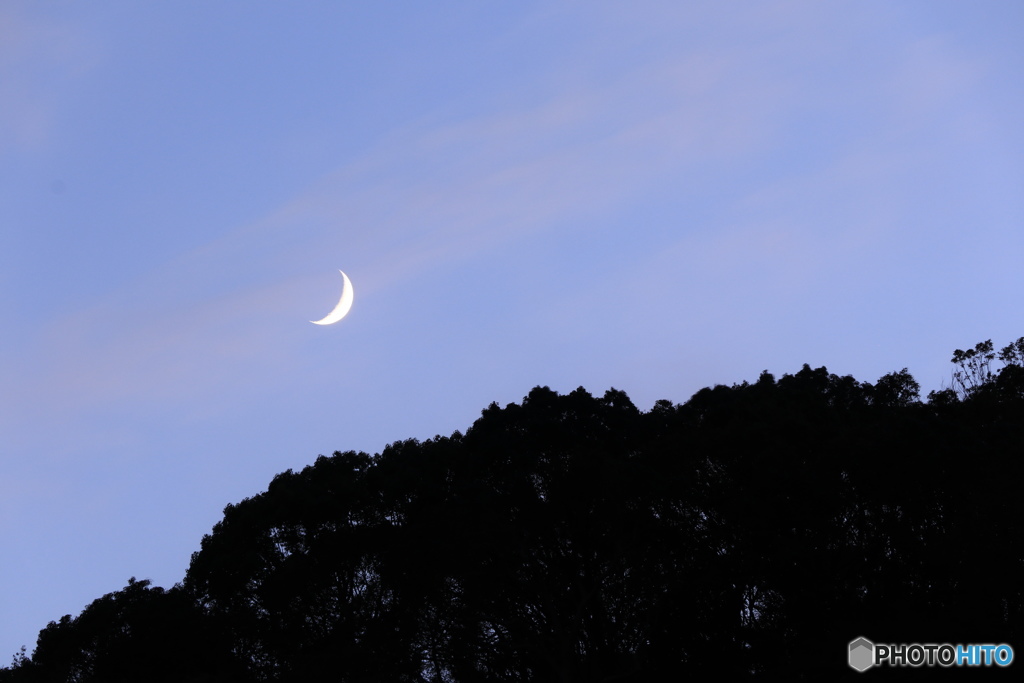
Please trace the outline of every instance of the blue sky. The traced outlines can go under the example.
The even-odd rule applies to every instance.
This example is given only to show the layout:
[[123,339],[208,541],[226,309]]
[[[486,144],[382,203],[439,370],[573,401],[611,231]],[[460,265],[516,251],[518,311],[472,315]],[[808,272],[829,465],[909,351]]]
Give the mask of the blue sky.
[[[490,402],[516,402],[538,383],[560,391],[622,389],[644,410],[660,398],[682,403],[703,386],[797,371],[804,362],[868,382],[906,365],[926,392],[948,382],[950,352],[992,337],[998,347],[1020,336],[1024,271],[1024,3],[890,1],[383,3],[299,2],[8,2],[0,3],[0,301],[5,322],[0,340],[0,657],[34,643],[39,628],[137,577],[173,585],[226,504],[263,490],[273,475],[339,449],[378,452],[390,441],[463,431]],[[311,326],[337,303],[340,268],[351,277],[357,297],[350,316],[333,327]]]

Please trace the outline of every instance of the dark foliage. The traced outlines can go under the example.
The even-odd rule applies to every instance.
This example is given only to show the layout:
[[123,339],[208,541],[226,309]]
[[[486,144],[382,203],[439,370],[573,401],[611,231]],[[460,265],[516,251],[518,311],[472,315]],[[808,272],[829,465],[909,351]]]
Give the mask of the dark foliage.
[[519,405],[490,405],[464,435],[392,443],[377,456],[340,452],[274,478],[266,492],[227,507],[223,520],[203,540],[182,585],[167,591],[137,581],[42,630],[35,652],[0,671],[0,683],[31,681],[648,681],[674,677],[819,680],[858,675],[846,666],[845,644],[861,634],[880,642],[1016,642],[1024,627],[1024,543],[1018,525],[1024,514],[1019,488],[1024,442],[1024,338],[1002,350],[1003,370],[993,371],[991,341],[954,355],[954,388],[919,399],[919,386],[905,368],[869,384],[808,367],[777,379],[766,372],[754,383],[703,389],[681,406],[663,400],[641,413],[620,390],[594,397],[581,388],[565,396],[538,386]]
[[109,683],[134,683],[141,681],[160,683],[203,683],[215,681],[242,681],[248,678],[246,670],[231,654],[231,646],[192,597],[179,588],[168,590],[150,587],[149,581],[137,581],[133,578],[123,590],[96,599],[77,617],[64,616],[41,631],[32,659],[19,655],[10,669],[0,670],[0,681],[55,683],[98,681]]

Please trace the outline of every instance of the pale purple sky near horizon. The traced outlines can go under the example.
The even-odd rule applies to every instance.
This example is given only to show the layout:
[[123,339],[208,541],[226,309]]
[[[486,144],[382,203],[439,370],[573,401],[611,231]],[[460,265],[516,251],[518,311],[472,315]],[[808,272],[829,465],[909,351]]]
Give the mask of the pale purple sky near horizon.
[[[33,2],[9,0],[0,4],[0,297],[5,324],[0,357],[0,664],[52,621],[137,577],[172,586],[226,505],[262,491],[274,474],[337,450],[380,451],[388,442],[465,430],[490,402],[517,402],[534,386],[624,390],[644,411],[660,398],[682,403],[702,387],[798,371],[803,362],[866,382],[907,366],[926,393],[948,381],[950,352],[989,338],[999,347],[1024,334],[1024,3],[854,0],[831,2],[527,2],[507,3]],[[351,277],[357,297],[350,316],[332,327],[309,324],[329,311],[340,294],[340,268]]]

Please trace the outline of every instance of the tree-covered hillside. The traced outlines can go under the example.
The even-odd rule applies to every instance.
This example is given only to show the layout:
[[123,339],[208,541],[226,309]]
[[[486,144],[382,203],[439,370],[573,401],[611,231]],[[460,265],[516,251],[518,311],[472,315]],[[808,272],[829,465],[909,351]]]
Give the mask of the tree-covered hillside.
[[809,367],[777,378],[765,372],[753,383],[702,389],[681,406],[661,400],[645,413],[614,388],[597,397],[580,388],[565,396],[537,386],[518,404],[489,406],[464,434],[392,443],[377,455],[343,451],[275,477],[266,491],[226,508],[223,520],[203,540],[182,583],[166,591],[139,580],[44,628],[34,651],[0,672],[0,682],[233,681],[657,681],[673,676],[816,680],[857,674],[846,665],[846,643],[861,635],[883,642],[1015,643],[1024,633],[1024,501],[1019,494],[1024,450],[1024,337],[997,354],[989,341],[955,354],[952,386],[920,400],[918,384],[904,368],[870,384]]

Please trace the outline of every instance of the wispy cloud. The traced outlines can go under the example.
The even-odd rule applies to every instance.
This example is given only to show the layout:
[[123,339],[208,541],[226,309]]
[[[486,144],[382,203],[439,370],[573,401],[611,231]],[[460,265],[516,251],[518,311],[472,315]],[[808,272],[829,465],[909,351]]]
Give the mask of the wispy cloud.
[[83,78],[96,63],[99,54],[83,31],[70,24],[31,18],[20,11],[16,3],[0,6],[0,154],[16,150],[36,150],[48,143],[59,109],[59,100],[74,90],[72,85]]

